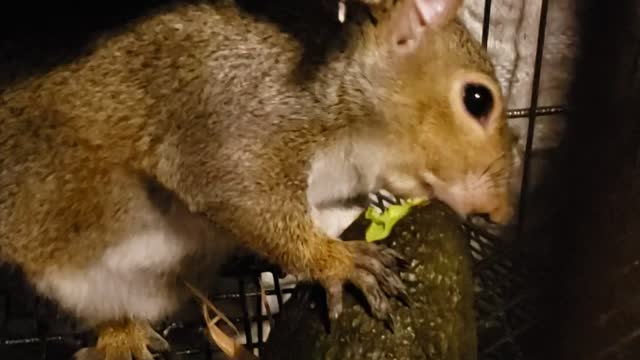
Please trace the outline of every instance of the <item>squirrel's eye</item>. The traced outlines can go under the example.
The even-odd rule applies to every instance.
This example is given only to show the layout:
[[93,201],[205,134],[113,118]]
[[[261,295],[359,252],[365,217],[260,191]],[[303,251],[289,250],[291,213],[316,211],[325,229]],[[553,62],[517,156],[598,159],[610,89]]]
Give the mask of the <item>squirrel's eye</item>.
[[494,103],[492,92],[485,85],[470,83],[464,86],[464,104],[467,112],[471,115],[479,122],[484,123],[493,109]]

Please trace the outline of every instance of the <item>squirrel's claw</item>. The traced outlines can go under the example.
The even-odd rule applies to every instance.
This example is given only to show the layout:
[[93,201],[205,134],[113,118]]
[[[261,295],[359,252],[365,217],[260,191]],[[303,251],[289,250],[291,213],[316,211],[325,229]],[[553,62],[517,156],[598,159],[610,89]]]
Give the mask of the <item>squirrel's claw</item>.
[[342,303],[343,295],[343,284],[339,282],[327,285],[325,289],[326,293],[327,305],[328,310],[330,319],[336,320],[342,312],[343,307]]
[[373,316],[377,319],[389,322],[390,314],[392,309],[389,297],[396,297],[405,304],[409,303],[406,288],[397,271],[400,267],[407,266],[408,262],[397,252],[384,246],[360,241],[347,241],[338,243],[351,253],[353,268],[345,272],[346,278],[330,278],[322,282],[326,292],[327,305],[330,319],[334,320],[338,318],[343,309],[343,287],[345,282],[349,281],[363,293]]
[[149,350],[164,352],[170,349],[168,342],[152,329],[147,323],[132,321],[127,321],[122,323],[115,322],[114,324],[103,327],[100,332],[97,347],[79,349],[74,355],[72,359],[77,360],[153,360],[153,356]]

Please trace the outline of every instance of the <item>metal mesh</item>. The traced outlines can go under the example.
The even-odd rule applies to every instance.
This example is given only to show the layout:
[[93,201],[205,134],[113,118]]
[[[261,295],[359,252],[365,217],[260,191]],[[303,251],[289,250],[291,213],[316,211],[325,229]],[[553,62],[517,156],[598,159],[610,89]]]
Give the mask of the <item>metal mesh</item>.
[[[515,251],[501,247],[498,240],[469,227],[476,285],[476,305],[478,316],[479,351],[482,359],[525,359],[519,344],[523,335],[535,325],[534,315],[536,294],[527,284],[532,271],[523,266]],[[60,314],[52,303],[35,296],[17,273],[9,273],[8,269],[4,269],[0,283],[0,354],[8,355],[7,359],[67,359],[79,348],[90,344],[94,339],[91,332],[85,332],[75,326],[73,321]],[[267,319],[261,307],[258,277],[264,268],[258,265],[251,271],[236,273],[227,273],[224,279],[228,283],[230,291],[210,295],[212,299],[246,335],[246,344],[253,349],[259,349],[266,338],[262,326],[251,325],[267,323]],[[200,307],[195,304],[185,307],[189,312],[177,314],[175,318],[160,326],[161,332],[172,345],[172,357],[178,359],[225,359],[220,352],[208,339],[203,328],[201,314],[196,310]],[[267,295],[276,295],[278,304],[282,306],[282,297],[293,290],[279,288],[278,272],[270,272],[275,278],[275,289],[267,291]]]
[[[474,273],[476,285],[476,304],[478,319],[479,349],[480,359],[525,359],[522,347],[523,337],[536,325],[535,314],[536,291],[531,285],[533,276],[541,276],[543,270],[531,267],[524,256],[500,240],[468,226],[474,260]],[[92,334],[76,327],[73,322],[59,313],[53,304],[35,296],[16,270],[0,269],[0,353],[3,359],[67,359],[78,349],[93,342]],[[228,291],[210,295],[212,299],[245,334],[246,345],[253,349],[259,349],[266,337],[262,326],[251,326],[255,322],[261,324],[267,320],[262,314],[258,277],[265,269],[253,263],[251,269],[244,267],[243,274],[227,273]],[[202,326],[202,318],[195,303],[191,312],[180,314],[160,327],[162,335],[172,344],[172,352],[169,356],[174,359],[224,359],[222,355],[208,339]],[[528,122],[527,141],[522,189],[527,189],[534,127],[537,117],[561,113],[565,111],[563,106],[537,107],[548,0],[542,0],[542,7],[531,98],[531,108],[513,109],[508,112],[510,118],[526,118]],[[278,306],[282,306],[283,298],[292,289],[281,289],[277,273],[273,272],[275,288],[266,292],[276,296]],[[486,46],[488,40],[491,0],[486,0],[482,42]],[[526,217],[526,190],[520,202],[519,223]],[[168,355],[155,355],[160,359]]]

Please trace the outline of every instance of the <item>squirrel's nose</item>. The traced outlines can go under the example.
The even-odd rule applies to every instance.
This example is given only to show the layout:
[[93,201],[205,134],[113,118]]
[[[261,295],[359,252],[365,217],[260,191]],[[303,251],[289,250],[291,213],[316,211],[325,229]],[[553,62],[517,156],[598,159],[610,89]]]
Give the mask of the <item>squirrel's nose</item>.
[[499,207],[495,209],[488,214],[490,221],[496,224],[505,226],[510,224],[513,217],[513,212],[512,208],[507,206],[502,206],[504,207]]

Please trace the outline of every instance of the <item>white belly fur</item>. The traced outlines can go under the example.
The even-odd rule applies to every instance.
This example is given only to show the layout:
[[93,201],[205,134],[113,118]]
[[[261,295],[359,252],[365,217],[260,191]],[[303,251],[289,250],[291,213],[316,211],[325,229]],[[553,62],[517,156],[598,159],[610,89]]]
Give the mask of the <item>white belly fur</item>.
[[171,277],[165,275],[177,269],[180,261],[189,251],[187,242],[167,230],[150,230],[139,234],[134,235],[106,251],[99,261],[87,268],[71,271],[61,271],[51,270],[36,282],[36,286],[42,293],[51,295],[67,310],[82,318],[98,322],[124,317],[131,317],[153,321],[159,320],[174,311],[178,304],[177,296],[170,286]]

